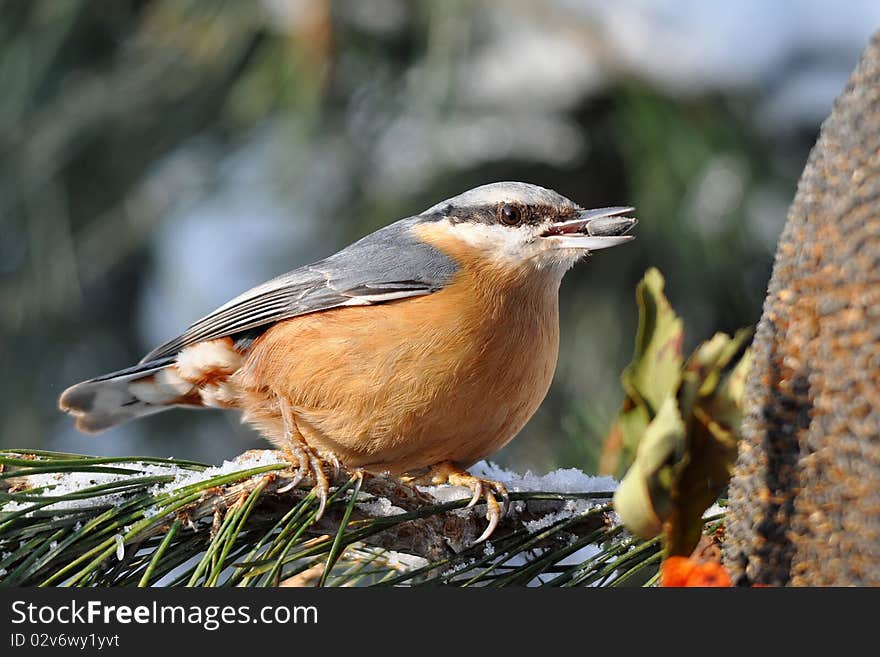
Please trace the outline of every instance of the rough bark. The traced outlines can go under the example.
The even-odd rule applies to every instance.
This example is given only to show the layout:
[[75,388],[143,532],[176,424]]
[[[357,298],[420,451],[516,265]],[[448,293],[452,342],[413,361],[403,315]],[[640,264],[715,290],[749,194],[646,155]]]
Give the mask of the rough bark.
[[880,32],[872,40],[822,129],[804,170],[777,249],[775,265],[754,343],[755,359],[744,398],[747,412],[737,466],[730,488],[730,504],[724,554],[726,564],[737,582],[782,585],[880,585]]

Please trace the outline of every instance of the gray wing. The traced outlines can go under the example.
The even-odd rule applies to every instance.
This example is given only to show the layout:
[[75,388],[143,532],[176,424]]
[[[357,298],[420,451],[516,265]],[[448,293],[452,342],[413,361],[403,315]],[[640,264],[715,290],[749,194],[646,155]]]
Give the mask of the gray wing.
[[305,314],[347,305],[366,305],[429,294],[443,287],[457,269],[455,262],[440,251],[416,238],[410,229],[421,220],[415,217],[396,222],[375,232],[324,260],[299,268],[251,289],[194,323],[182,334],[157,347],[140,361],[145,363],[177,354],[184,347],[199,342],[233,335]]

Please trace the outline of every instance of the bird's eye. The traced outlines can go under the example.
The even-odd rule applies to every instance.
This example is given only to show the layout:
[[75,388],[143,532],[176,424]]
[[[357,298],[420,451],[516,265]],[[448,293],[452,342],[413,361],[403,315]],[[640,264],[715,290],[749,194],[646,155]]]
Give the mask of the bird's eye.
[[502,223],[509,226],[514,226],[520,223],[522,218],[522,213],[519,207],[509,204],[504,204],[499,209],[499,218]]

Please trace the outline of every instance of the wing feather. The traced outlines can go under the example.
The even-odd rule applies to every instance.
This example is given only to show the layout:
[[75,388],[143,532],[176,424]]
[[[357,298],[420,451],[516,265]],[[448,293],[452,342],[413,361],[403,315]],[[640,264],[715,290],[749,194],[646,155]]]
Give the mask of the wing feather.
[[348,305],[369,305],[429,294],[443,287],[457,270],[455,262],[443,253],[418,239],[411,230],[422,218],[408,218],[379,230],[324,260],[294,270],[249,290],[192,324],[185,332],[155,348],[142,359],[141,363],[176,355],[181,349],[198,342],[229,336],[264,327],[298,316]]

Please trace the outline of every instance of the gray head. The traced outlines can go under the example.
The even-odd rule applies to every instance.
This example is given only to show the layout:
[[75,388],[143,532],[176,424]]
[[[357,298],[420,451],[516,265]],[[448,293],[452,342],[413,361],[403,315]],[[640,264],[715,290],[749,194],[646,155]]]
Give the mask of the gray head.
[[501,264],[514,265],[528,264],[540,268],[552,266],[563,271],[589,252],[618,245],[635,239],[628,232],[638,221],[624,215],[634,209],[628,206],[585,210],[569,199],[549,189],[521,182],[498,182],[477,187],[432,206],[419,216],[423,222],[432,222],[448,236],[480,251],[483,256]]

